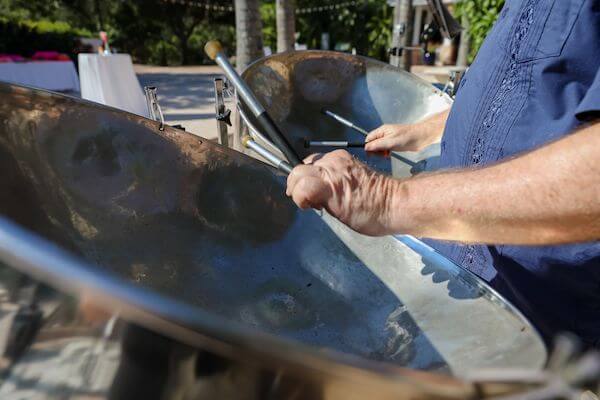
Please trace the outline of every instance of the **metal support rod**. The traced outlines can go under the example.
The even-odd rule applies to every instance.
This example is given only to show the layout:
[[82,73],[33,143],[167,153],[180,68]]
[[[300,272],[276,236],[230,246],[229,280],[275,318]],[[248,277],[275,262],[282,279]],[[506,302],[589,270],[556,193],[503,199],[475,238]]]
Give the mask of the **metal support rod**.
[[292,166],[286,161],[278,157],[268,150],[256,142],[249,136],[245,136],[242,140],[242,144],[247,148],[251,149],[264,158],[278,169],[286,174],[290,174],[292,170]]
[[301,163],[300,158],[289,142],[276,125],[267,112],[241,77],[230,63],[223,51],[220,43],[216,41],[211,41],[206,44],[205,49],[206,54],[220,66],[229,80],[236,89],[239,96],[255,116],[258,123],[273,142],[283,153],[291,164],[295,166]]
[[[393,28],[392,31],[392,48],[398,49],[410,46],[411,45],[410,40],[412,37],[412,13],[413,9],[412,0],[396,0],[395,2]],[[402,54],[392,54],[390,57],[390,64],[409,71],[411,64],[410,60],[411,54],[407,52],[403,52]]]

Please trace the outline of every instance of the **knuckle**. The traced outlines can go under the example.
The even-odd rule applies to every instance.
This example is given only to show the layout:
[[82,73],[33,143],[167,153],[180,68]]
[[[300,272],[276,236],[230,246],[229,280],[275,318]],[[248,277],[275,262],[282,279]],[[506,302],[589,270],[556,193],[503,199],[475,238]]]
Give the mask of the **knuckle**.
[[306,179],[303,179],[299,181],[297,185],[297,190],[299,193],[306,194],[307,191],[309,187],[308,182]]
[[340,149],[339,149],[330,153],[332,157],[334,157],[340,159],[347,159],[351,158],[351,156],[347,151]]

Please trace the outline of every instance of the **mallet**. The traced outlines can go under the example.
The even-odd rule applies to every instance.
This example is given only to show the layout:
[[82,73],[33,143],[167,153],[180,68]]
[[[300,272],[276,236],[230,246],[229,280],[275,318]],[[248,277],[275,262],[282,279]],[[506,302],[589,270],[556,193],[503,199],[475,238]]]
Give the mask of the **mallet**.
[[[322,108],[321,113],[335,120],[341,124],[350,128],[362,134],[366,137],[370,133],[362,128],[356,125],[350,121],[335,113],[324,108]],[[382,152],[383,157],[390,157],[391,152],[388,150]],[[363,146],[341,146],[344,147],[364,147],[364,143]]]
[[289,142],[278,128],[275,123],[247,85],[228,60],[222,48],[221,44],[217,41],[210,41],[206,44],[204,49],[209,58],[215,61],[223,70],[225,74],[236,89],[238,94],[249,109],[256,118],[257,122],[270,139],[282,152],[293,167],[301,163],[300,158]]
[[251,149],[271,163],[276,166],[276,168],[288,175],[292,172],[292,166],[286,161],[278,157],[270,151],[253,140],[250,136],[247,135],[242,138],[242,145],[247,148]]
[[329,147],[352,148],[364,148],[365,144],[364,142],[354,142],[335,140],[313,140],[305,139],[304,146],[305,148],[316,147]]
[[366,136],[370,133],[369,132],[362,128],[356,125],[350,121],[333,112],[326,109],[322,108],[320,112],[327,116],[352,129]]

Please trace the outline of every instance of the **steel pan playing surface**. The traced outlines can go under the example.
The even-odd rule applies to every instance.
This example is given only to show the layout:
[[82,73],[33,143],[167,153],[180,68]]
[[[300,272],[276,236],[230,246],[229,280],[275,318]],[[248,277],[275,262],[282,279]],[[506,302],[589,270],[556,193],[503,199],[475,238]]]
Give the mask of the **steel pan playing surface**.
[[[329,217],[297,210],[284,194],[285,178],[265,164],[187,133],[167,127],[162,133],[153,121],[76,99],[1,83],[0,125],[0,213],[123,280],[123,284],[135,285],[194,307],[193,329],[226,342],[236,336],[236,346],[251,346],[254,332],[272,334],[272,347],[259,350],[284,359],[294,354],[293,346],[280,347],[281,339],[302,342],[297,353],[305,352],[343,364],[348,360],[331,352],[309,353],[317,349],[328,349],[358,357],[351,360],[383,361],[400,366],[460,375],[473,368],[510,366],[539,368],[545,360],[545,349],[536,331],[508,304],[470,274],[407,237],[403,243],[391,237],[371,238],[354,233]],[[205,315],[222,321],[217,330],[212,325],[203,332],[202,319]],[[153,312],[153,302],[146,302],[146,311]]]

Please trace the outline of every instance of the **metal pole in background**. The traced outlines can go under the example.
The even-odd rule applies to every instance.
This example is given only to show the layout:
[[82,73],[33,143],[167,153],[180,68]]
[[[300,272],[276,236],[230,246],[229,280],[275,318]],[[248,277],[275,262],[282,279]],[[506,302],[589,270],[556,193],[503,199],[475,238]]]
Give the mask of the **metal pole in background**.
[[461,20],[461,24],[464,28],[460,36],[460,42],[458,52],[456,65],[462,67],[466,67],[468,64],[468,57],[470,49],[470,45],[469,24],[468,20],[464,15]]
[[412,17],[413,11],[412,0],[396,0],[395,3],[394,18],[392,36],[392,53],[390,56],[390,64],[397,66],[408,71],[410,70],[411,63],[410,61],[411,53],[403,49],[412,45],[410,41],[412,37],[413,24]]

